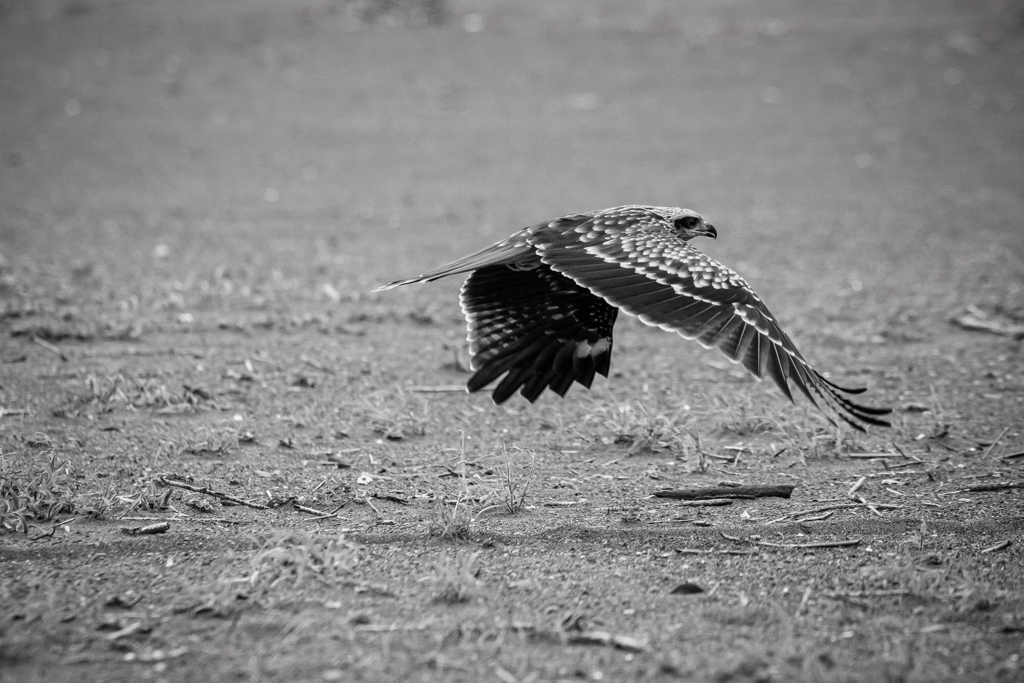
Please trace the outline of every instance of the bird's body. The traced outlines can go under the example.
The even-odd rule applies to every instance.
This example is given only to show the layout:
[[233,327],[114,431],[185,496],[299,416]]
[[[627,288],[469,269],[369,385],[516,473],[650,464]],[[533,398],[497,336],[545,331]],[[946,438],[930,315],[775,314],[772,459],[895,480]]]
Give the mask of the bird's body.
[[486,249],[415,278],[390,283],[381,290],[469,271],[461,293],[461,305],[467,319],[474,374],[467,383],[469,391],[478,391],[503,375],[492,396],[500,404],[517,391],[533,403],[547,387],[563,397],[574,381],[589,388],[596,373],[608,376],[612,346],[612,329],[619,310],[708,347],[717,347],[760,379],[768,375],[791,401],[790,381],[817,407],[820,400],[838,416],[860,430],[863,424],[889,425],[879,417],[892,411],[856,404],[841,394],[863,392],[834,385],[811,367],[744,279],[687,243],[695,236],[717,237],[717,230],[692,210],[666,207],[623,206],[590,213],[575,214],[525,228]]

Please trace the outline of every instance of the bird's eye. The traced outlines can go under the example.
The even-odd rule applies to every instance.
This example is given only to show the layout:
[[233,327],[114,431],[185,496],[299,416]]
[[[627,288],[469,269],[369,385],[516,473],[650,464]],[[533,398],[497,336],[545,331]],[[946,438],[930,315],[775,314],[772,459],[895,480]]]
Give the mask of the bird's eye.
[[685,216],[676,220],[675,223],[676,227],[682,229],[691,230],[699,225],[700,219],[694,216]]

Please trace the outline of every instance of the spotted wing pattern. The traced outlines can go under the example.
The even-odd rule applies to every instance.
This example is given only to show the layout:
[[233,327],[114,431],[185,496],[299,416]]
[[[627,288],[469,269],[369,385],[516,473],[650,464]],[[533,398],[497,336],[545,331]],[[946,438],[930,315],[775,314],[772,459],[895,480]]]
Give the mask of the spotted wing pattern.
[[647,324],[678,333],[685,338],[694,339],[706,347],[718,347],[732,360],[740,363],[759,379],[768,375],[791,401],[790,381],[816,406],[820,399],[851,425],[861,428],[858,422],[880,425],[889,424],[878,417],[892,411],[864,406],[849,400],[841,393],[860,393],[864,389],[850,389],[833,384],[813,369],[775,320],[766,306],[741,276],[702,253],[674,234],[670,224],[656,219],[633,220],[635,209],[625,216],[618,212],[596,214],[593,220],[569,230],[543,230],[529,237],[542,261],[616,307]]

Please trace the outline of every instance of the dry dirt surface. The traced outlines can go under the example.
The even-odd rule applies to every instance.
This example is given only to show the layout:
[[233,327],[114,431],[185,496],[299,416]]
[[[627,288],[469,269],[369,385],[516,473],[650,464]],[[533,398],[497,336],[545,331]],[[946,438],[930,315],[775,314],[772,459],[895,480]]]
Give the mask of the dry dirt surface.
[[[519,1],[0,0],[0,681],[1023,681],[1024,276],[1024,8],[1011,0]],[[530,404],[463,393],[467,361],[456,279],[374,294],[373,287],[429,269],[543,219],[627,203],[693,207],[718,227],[719,240],[697,245],[750,280],[813,364],[837,382],[868,386],[867,402],[894,407],[893,429],[839,430],[801,399],[794,405],[714,352],[629,319],[619,323],[611,378]],[[721,505],[695,505],[653,492],[734,484],[794,487],[791,497],[726,498]]]

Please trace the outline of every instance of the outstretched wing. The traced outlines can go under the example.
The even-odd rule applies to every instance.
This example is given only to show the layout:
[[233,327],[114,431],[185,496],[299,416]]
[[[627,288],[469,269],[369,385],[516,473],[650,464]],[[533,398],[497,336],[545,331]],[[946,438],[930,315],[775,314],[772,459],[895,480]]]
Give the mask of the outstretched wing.
[[518,262],[515,266],[495,265],[474,270],[463,285],[460,301],[468,323],[472,365],[476,372],[466,384],[470,392],[480,390],[505,373],[493,393],[493,400],[500,405],[518,390],[532,403],[547,388],[564,397],[574,380],[589,388],[596,373],[608,375],[612,343],[612,330],[617,313],[616,309],[570,279],[553,271],[534,255],[532,259]]
[[791,401],[790,381],[817,407],[819,399],[832,408],[839,417],[856,428],[863,429],[862,423],[889,426],[879,417],[892,411],[857,404],[839,393],[860,393],[864,389],[849,389],[834,384],[814,370],[783,331],[759,297],[740,276],[670,233],[628,224],[614,215],[607,217],[597,216],[587,223],[568,230],[542,230],[530,236],[529,241],[537,249],[542,261],[608,302],[648,324],[676,332],[707,347],[717,346],[732,360],[740,363],[759,379],[769,375]]

